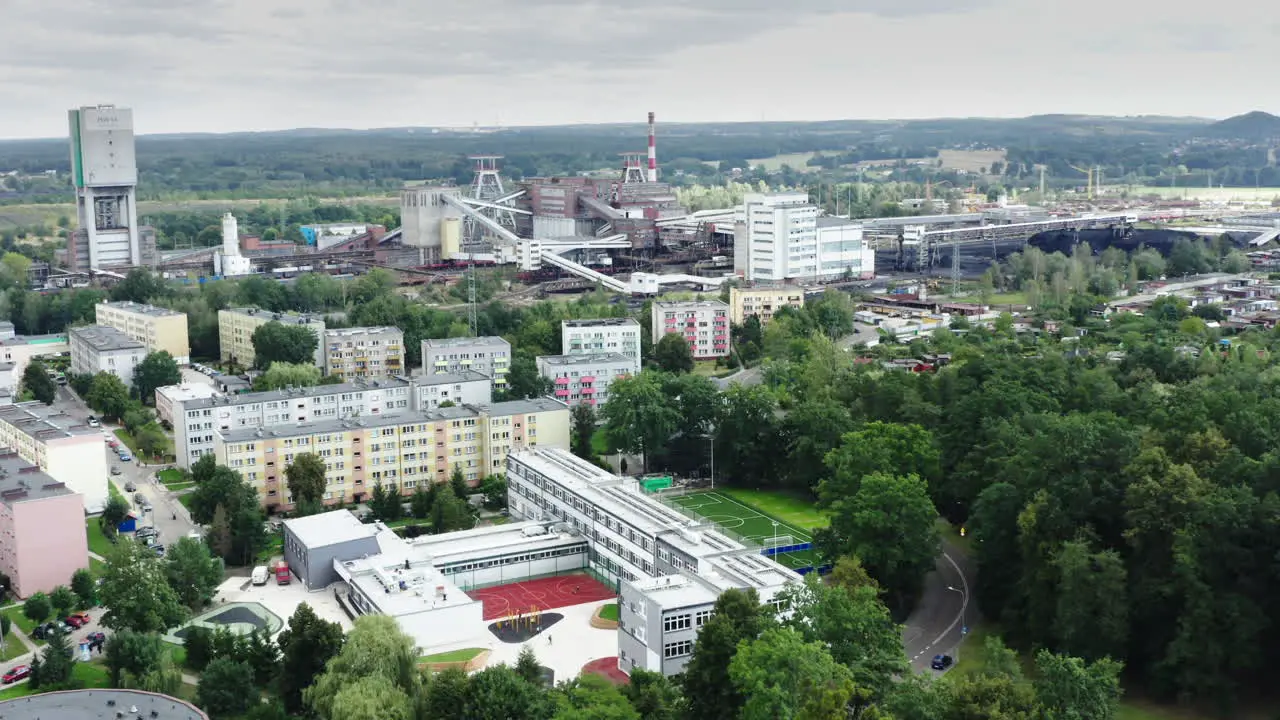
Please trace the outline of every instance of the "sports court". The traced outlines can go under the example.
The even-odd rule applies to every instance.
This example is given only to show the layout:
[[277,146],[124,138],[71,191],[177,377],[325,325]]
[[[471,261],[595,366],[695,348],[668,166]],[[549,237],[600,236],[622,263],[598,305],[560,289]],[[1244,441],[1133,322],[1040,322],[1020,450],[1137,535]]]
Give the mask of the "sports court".
[[[687,494],[662,497],[661,493],[657,494],[664,502],[683,509],[766,549],[766,554],[784,566],[794,569],[810,567],[815,563],[814,552],[808,547],[812,542],[812,536],[809,532],[774,518],[748,505],[716,491],[701,491]],[[804,549],[790,549],[799,546]]]
[[501,619],[613,598],[617,596],[613,590],[586,574],[574,574],[540,578],[467,591],[469,597],[483,602],[483,620]]

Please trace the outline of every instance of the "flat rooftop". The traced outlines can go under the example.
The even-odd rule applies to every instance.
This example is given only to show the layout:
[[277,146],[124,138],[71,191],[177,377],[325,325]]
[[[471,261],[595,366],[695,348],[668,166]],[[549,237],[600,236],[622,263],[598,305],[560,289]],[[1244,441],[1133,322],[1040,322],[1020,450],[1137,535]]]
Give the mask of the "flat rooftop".
[[98,352],[108,352],[138,350],[145,350],[145,345],[119,330],[113,327],[100,325],[89,325],[80,327],[70,328],[67,333],[70,339],[87,344]]
[[851,227],[862,228],[862,223],[852,219],[826,216],[821,216],[816,219],[817,227]]
[[184,383],[177,385],[173,385],[157,388],[156,393],[162,395],[172,402],[183,402],[197,399],[210,398],[218,394],[216,389],[212,386],[204,383]]
[[409,541],[410,545],[430,556],[437,567],[457,562],[471,562],[484,559],[484,553],[500,556],[586,543],[586,538],[565,533],[549,532],[539,535],[525,536],[526,528],[545,527],[549,524],[540,520],[514,523],[419,537]]
[[729,306],[725,303],[715,300],[700,300],[698,301],[669,301],[653,302],[651,307],[672,310],[709,309],[728,310]]
[[122,717],[152,720],[210,720],[205,713],[183,700],[170,696],[136,690],[106,689],[91,689],[49,692],[25,696],[0,702],[0,717],[16,720],[26,718],[44,720],[117,720]]
[[645,592],[646,598],[656,603],[665,609],[671,609],[709,604],[715,602],[719,594],[705,583],[701,583],[683,575],[666,575],[664,576],[639,578],[628,582],[633,586]]
[[368,335],[388,333],[397,333],[403,336],[403,331],[399,328],[391,326],[381,326],[379,327],[360,327],[333,329],[326,329],[325,333],[325,337],[353,337],[361,335]]
[[19,456],[15,451],[4,449],[0,451],[0,502],[13,507],[15,503],[73,494],[65,484],[56,480]]
[[423,347],[435,349],[450,348],[470,346],[502,346],[509,347],[509,343],[499,336],[482,336],[480,337],[467,337],[451,338],[429,339],[423,340]]
[[592,366],[618,364],[633,365],[636,361],[620,353],[590,353],[585,354],[539,356],[537,360],[546,364],[556,366]]
[[284,521],[284,525],[308,548],[322,547],[364,538],[376,537],[380,529],[380,524],[364,524],[350,511],[338,510]]
[[224,312],[261,318],[267,321],[277,321],[284,324],[307,325],[315,323],[324,323],[323,315],[313,314],[279,313],[257,308],[229,308],[219,312]]
[[[360,380],[334,385],[323,385],[301,388],[293,388],[229,395],[218,395],[208,398],[199,398],[183,406],[186,410],[207,408],[217,406],[229,406],[288,400],[336,394],[356,393],[394,388],[408,388],[410,381],[400,378],[383,378],[379,379]],[[225,382],[223,378],[218,379]]]
[[31,437],[42,442],[56,439],[89,435],[99,435],[100,431],[83,424],[83,420],[74,417],[63,411],[36,401],[0,406],[0,420]]
[[69,342],[67,334],[47,334],[45,335],[33,335],[27,336],[19,335],[0,340],[0,345],[9,346],[42,345],[65,343]]
[[131,301],[118,301],[114,302],[103,302],[102,305],[111,308],[132,313],[156,317],[162,317],[184,315],[184,313],[165,308],[158,307],[150,304],[138,303]]
[[639,328],[639,324],[635,319],[629,318],[602,318],[600,319],[584,319],[562,320],[562,328],[582,328],[605,327],[632,327]]
[[424,550],[408,544],[385,529],[378,537],[382,552],[376,555],[344,561],[334,560],[334,568],[347,582],[361,591],[376,607],[379,612],[394,617],[414,614],[442,608],[455,607],[479,603],[460,590],[435,567],[433,558]]

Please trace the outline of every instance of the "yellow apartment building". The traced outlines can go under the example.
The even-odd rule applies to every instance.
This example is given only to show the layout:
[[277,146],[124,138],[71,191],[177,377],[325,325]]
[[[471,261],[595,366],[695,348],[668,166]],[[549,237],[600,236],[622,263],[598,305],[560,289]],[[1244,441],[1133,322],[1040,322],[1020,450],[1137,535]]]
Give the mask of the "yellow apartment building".
[[315,356],[315,363],[319,368],[324,368],[323,341],[325,330],[325,324],[322,316],[290,313],[276,313],[255,308],[234,308],[221,310],[218,313],[219,325],[220,358],[224,363],[232,360],[245,367],[253,366],[255,355],[252,339],[253,332],[260,326],[272,321],[308,327],[315,333],[317,342]]
[[733,324],[741,325],[747,317],[754,315],[758,317],[762,325],[767,324],[778,310],[784,307],[803,308],[805,300],[803,287],[750,287],[744,288],[730,287],[730,316]]
[[168,352],[180,366],[190,364],[190,349],[188,329],[188,319],[185,313],[131,301],[109,302],[103,301],[96,306],[96,324],[112,327],[144,344],[148,353],[162,351]]
[[215,435],[214,453],[218,463],[237,471],[258,490],[261,504],[269,510],[286,511],[294,506],[284,471],[298,454],[310,452],[324,460],[328,469],[324,503],[365,501],[378,483],[388,487],[394,484],[402,495],[411,495],[420,484],[447,482],[455,467],[461,469],[466,480],[474,485],[487,475],[504,472],[506,456],[514,450],[532,447],[569,448],[570,422],[569,406],[549,398],[504,402],[485,407],[466,405],[423,411],[397,413],[265,428],[239,428],[221,431]]

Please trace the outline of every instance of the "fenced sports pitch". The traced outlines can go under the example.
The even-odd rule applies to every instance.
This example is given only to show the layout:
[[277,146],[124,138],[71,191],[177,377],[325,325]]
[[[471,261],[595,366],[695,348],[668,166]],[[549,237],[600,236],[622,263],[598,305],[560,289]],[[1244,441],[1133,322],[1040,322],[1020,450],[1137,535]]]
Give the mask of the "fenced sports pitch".
[[690,493],[678,494],[654,493],[667,504],[699,517],[724,529],[731,535],[761,547],[763,554],[790,568],[801,571],[813,568],[816,558],[812,545],[812,536],[808,531],[776,519],[749,505],[716,491],[696,491]]

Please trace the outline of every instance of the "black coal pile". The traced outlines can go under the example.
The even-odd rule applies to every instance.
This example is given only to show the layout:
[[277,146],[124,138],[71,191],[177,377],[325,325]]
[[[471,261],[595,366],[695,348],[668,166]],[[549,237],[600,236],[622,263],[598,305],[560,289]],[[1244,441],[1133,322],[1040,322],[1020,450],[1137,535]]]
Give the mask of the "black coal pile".
[[[1155,249],[1167,256],[1177,239],[1197,240],[1201,237],[1188,232],[1158,229],[1136,229],[1126,233],[1120,229],[1089,229],[1076,232],[1067,230],[1039,233],[1028,240],[1029,244],[1047,253],[1060,252],[1066,255],[1071,255],[1076,242],[1087,243],[1095,254],[1112,246],[1127,252],[1132,252],[1142,246]],[[1242,248],[1251,236],[1247,233],[1229,234],[1234,244]]]

